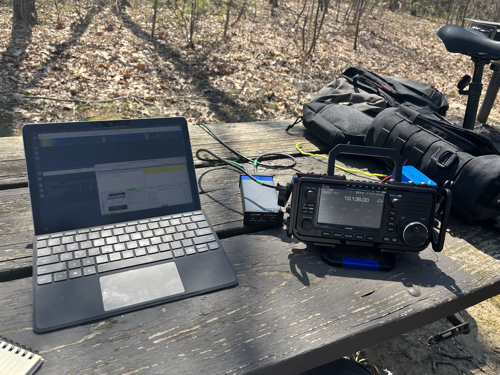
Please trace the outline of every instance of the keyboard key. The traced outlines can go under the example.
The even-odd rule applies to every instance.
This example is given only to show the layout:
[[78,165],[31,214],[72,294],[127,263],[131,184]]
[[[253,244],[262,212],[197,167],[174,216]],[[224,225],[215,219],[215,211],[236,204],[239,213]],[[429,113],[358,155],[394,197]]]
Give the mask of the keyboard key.
[[185,247],[190,246],[194,243],[193,242],[191,239],[185,239],[187,240],[183,240],[181,241],[182,245],[183,246]]
[[167,227],[169,228],[164,228],[165,230],[165,234],[169,235],[170,234],[174,234],[176,232],[175,227]]
[[154,236],[160,237],[161,236],[165,234],[165,230],[162,228],[154,230]]
[[[101,227],[97,227],[89,229],[92,231],[90,232],[98,232],[102,231],[103,228]],[[90,239],[90,236],[89,237]]]
[[191,218],[189,217],[184,217],[181,219],[181,223],[183,224],[187,224],[191,223]]
[[178,219],[174,219],[170,220],[170,225],[172,226],[176,226],[181,224],[181,221]]
[[86,241],[87,239],[87,234],[79,234],[75,236],[75,241],[79,242]]
[[64,253],[66,251],[66,247],[63,245],[59,245],[61,246],[56,246],[52,248],[52,252],[53,254],[57,254]]
[[60,255],[60,260],[61,262],[65,261],[69,261],[73,260],[73,253],[65,253]]
[[67,273],[65,272],[59,272],[54,274],[54,280],[55,282],[67,280]]
[[100,249],[98,248],[93,248],[88,250],[88,255],[91,256],[96,256],[100,255]]
[[84,229],[82,230],[78,230],[77,233],[89,233],[90,230],[88,229]]
[[57,234],[52,234],[50,238],[60,238],[64,235],[61,233],[55,233]]
[[172,249],[175,249],[183,247],[181,246],[181,242],[179,241],[173,241],[175,242],[171,242],[170,245]]
[[173,241],[173,239],[172,235],[166,235],[162,237],[162,241],[165,243]]
[[166,252],[162,253],[158,253],[137,258],[130,259],[126,259],[119,261],[105,264],[101,264],[97,266],[98,272],[100,273],[134,266],[139,265],[170,259],[172,258],[171,252]]
[[37,241],[36,244],[37,249],[46,247],[47,245],[47,241],[45,240],[41,240],[43,241]]
[[69,278],[71,279],[78,278],[82,276],[82,272],[81,269],[76,269],[69,271]]
[[164,228],[170,226],[170,224],[168,220],[163,220],[159,223],[160,227]]
[[114,227],[114,225],[106,225],[108,226],[104,226],[103,229],[106,230],[113,229]]
[[91,258],[86,258],[82,260],[82,264],[84,267],[87,266],[93,265],[95,264],[95,260],[92,256]]
[[212,235],[206,235],[208,236],[197,237],[193,239],[194,243],[197,244],[207,243],[210,242],[215,241],[215,237]]
[[210,228],[202,228],[204,229],[199,229],[194,232],[196,232],[196,236],[201,236],[209,234],[212,234],[212,232]]
[[100,238],[100,236],[99,232],[91,232],[93,233],[89,233],[88,238],[90,240],[95,240]]
[[149,246],[147,249],[148,254],[158,253],[159,251],[158,246],[154,245],[156,246]]
[[66,270],[66,264],[64,261],[63,263],[59,263],[37,267],[37,275],[40,275],[62,271]]
[[183,239],[185,238],[183,233],[175,233],[173,237],[174,237],[174,239],[178,241]]
[[119,241],[122,242],[126,242],[130,241],[130,236],[128,234],[124,234],[124,235],[119,236]]
[[121,243],[114,245],[114,250],[117,251],[122,251],[126,249],[126,247],[124,243]]
[[193,213],[190,212],[182,214],[183,217],[186,217],[193,216]]
[[135,256],[138,257],[146,255],[146,249],[142,248],[139,248],[134,251],[135,252]]
[[76,234],[76,231],[68,231],[70,232],[66,232],[65,231],[64,236],[71,236]]
[[40,276],[37,277],[37,284],[40,285],[47,284],[52,282],[52,275],[50,274],[46,275]]
[[101,237],[104,238],[112,236],[112,231],[110,230],[105,230],[101,232]]
[[176,228],[177,232],[183,232],[187,230],[187,229],[186,225],[177,225]]
[[157,222],[161,220],[160,218],[154,218],[149,220],[152,222]]
[[104,245],[101,249],[101,253],[103,254],[106,254],[113,253],[113,246],[109,245],[105,246]]
[[197,224],[199,228],[205,228],[209,227],[208,223],[205,221],[200,221],[202,222],[198,222]]
[[183,216],[180,214],[175,214],[177,215],[172,215],[173,218],[180,218]]
[[113,235],[115,236],[119,236],[125,234],[125,230],[122,228],[117,228],[113,230]]
[[160,237],[154,237],[153,239],[152,237],[150,241],[152,245],[157,245],[162,243],[162,241]]
[[146,247],[150,245],[150,243],[149,239],[143,239],[138,241],[139,247]]
[[219,246],[217,242],[211,242],[209,243],[208,244],[208,245],[210,249],[210,250],[214,250],[219,248]]
[[141,225],[137,225],[137,231],[144,231],[148,229],[147,226],[148,225],[142,224]]
[[157,229],[159,228],[159,224],[157,222],[153,222],[148,224],[148,228],[151,230]]
[[191,255],[196,254],[196,249],[193,247],[188,247],[184,249],[186,254],[187,255]]
[[196,247],[197,251],[201,253],[201,252],[205,252],[209,250],[208,245],[204,244],[200,245],[197,245]]
[[37,240],[45,240],[49,239],[49,236],[48,235],[42,235],[44,236],[39,236],[38,235]]
[[138,240],[142,238],[142,234],[140,233],[135,233],[130,235],[131,240]]
[[204,221],[205,219],[204,215],[195,215],[197,216],[193,216],[192,219],[193,222],[197,222]]
[[124,259],[133,258],[134,256],[134,255],[132,250],[128,250],[121,253],[122,254],[122,258]]
[[116,224],[115,227],[118,228],[123,228],[128,224],[124,223],[120,223],[122,224]]
[[114,253],[109,255],[109,259],[111,262],[121,260],[121,253]]
[[153,232],[149,230],[148,231],[142,232],[143,239],[144,238],[150,238],[154,236]]
[[118,241],[117,237],[113,237],[115,236],[107,238],[106,239],[106,244],[110,245],[118,243]]
[[197,228],[197,227],[196,223],[191,223],[187,225],[188,230],[196,230]]
[[96,267],[94,266],[89,266],[91,267],[87,267],[83,268],[83,274],[86,276],[88,276],[96,274]]
[[127,234],[134,233],[137,231],[135,227],[136,226],[127,226],[125,229],[125,231]]
[[146,219],[147,220],[140,220],[139,223],[141,224],[145,224],[149,223],[150,220]]
[[185,255],[183,250],[181,249],[176,249],[178,250],[173,250],[174,256],[177,257],[181,257]]
[[195,232],[193,231],[188,231],[184,232],[185,237],[188,238],[192,238],[196,236]]
[[80,251],[76,251],[74,254],[75,259],[79,259],[84,258],[87,256],[87,252],[84,250],[78,250]]
[[138,246],[136,241],[133,241],[126,244],[126,245],[129,250],[137,248]]
[[49,238],[48,245],[49,247],[61,245],[61,239],[59,238],[51,238],[50,240]]
[[96,263],[98,264],[107,263],[108,261],[108,256],[106,255],[100,255],[95,258]]
[[80,245],[80,249],[88,249],[92,247],[92,241],[84,241],[86,242],[81,242]]
[[77,243],[72,243],[67,245],[67,251],[74,251],[79,250],[79,244]]
[[170,245],[167,243],[165,243],[158,246],[158,247],[161,252],[162,252],[170,250]]
[[73,236],[67,236],[62,238],[62,244],[69,244],[75,242]]
[[76,260],[68,262],[68,268],[71,269],[80,268],[81,266],[81,261],[79,260]]
[[98,239],[93,241],[93,246],[96,247],[100,247],[105,245],[105,240],[103,239]]
[[42,257],[53,254],[52,253],[51,248],[44,248],[37,250],[37,255],[38,257]]

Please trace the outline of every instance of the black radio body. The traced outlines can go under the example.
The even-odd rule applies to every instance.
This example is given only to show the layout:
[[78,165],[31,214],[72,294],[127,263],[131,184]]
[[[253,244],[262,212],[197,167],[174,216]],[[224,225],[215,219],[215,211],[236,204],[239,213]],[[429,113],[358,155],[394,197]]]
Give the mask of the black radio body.
[[[434,251],[441,251],[443,246],[447,219],[451,202],[451,193],[446,189],[438,195],[434,187],[423,184],[401,183],[401,156],[395,150],[367,147],[341,145],[330,151],[328,174],[296,174],[288,187],[291,192],[291,201],[287,209],[289,216],[287,220],[287,235],[294,237],[301,241],[328,246],[342,245],[368,247],[397,252],[407,251],[416,252],[423,250],[431,243]],[[345,176],[335,176],[333,172],[335,159],[341,153],[393,158],[395,165],[394,179],[387,183],[351,180],[347,180]],[[438,203],[444,204],[444,210],[438,232],[438,223],[435,219]]]

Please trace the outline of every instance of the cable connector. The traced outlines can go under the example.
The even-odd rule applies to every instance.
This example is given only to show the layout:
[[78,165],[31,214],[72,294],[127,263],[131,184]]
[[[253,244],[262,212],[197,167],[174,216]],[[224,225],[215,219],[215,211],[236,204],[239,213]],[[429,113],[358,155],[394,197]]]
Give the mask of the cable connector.
[[292,187],[293,185],[292,183],[288,183],[284,186],[278,183],[275,187],[278,193],[278,205],[282,207],[286,207],[285,206],[288,201],[292,191]]

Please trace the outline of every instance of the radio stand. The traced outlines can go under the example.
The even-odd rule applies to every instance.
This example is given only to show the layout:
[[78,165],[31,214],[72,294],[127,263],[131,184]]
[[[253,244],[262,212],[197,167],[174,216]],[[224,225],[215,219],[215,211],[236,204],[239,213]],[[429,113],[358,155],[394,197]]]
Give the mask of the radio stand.
[[334,247],[326,247],[322,244],[314,244],[321,247],[321,257],[323,261],[332,266],[347,268],[371,270],[389,271],[396,265],[396,259],[394,254],[389,252],[383,252],[378,249],[372,249],[364,247],[359,247],[344,245],[337,245]]

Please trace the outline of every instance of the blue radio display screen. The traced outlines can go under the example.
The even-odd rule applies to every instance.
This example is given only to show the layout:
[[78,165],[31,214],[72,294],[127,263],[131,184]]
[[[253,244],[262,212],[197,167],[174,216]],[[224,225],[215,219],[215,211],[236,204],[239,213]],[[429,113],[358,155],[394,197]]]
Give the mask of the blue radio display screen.
[[320,201],[318,209],[318,216],[317,220],[318,224],[334,225],[350,227],[358,227],[375,229],[379,229],[381,225],[383,211],[385,198],[385,192],[366,189],[353,188],[337,186],[336,188],[324,187],[320,188]]

